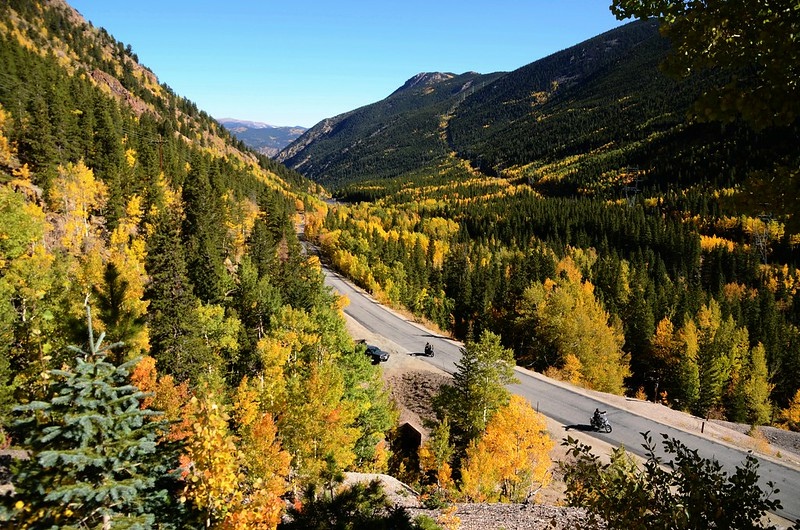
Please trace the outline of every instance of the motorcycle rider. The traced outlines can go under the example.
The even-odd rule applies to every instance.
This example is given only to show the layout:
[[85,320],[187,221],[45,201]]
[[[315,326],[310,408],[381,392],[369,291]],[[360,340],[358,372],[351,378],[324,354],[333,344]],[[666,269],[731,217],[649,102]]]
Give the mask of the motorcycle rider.
[[433,346],[428,342],[427,341],[424,351],[426,356],[433,356]]
[[606,411],[599,411],[599,408],[596,408],[592,419],[592,425],[596,427],[600,426],[602,423],[606,413]]

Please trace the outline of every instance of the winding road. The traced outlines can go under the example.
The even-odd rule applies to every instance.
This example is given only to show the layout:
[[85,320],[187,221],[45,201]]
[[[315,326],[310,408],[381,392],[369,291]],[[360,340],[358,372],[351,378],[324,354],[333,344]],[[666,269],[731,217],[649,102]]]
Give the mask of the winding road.
[[[520,383],[508,386],[511,391],[524,397],[543,414],[564,425],[585,424],[596,407],[607,410],[609,419],[613,426],[613,432],[608,434],[592,433],[595,437],[615,446],[623,446],[632,453],[644,456],[642,432],[649,431],[661,452],[661,433],[680,440],[687,446],[698,450],[700,456],[717,459],[729,473],[744,461],[747,453],[743,450],[727,445],[675,428],[586,396],[539,374],[518,367],[515,374]],[[432,332],[386,308],[336,273],[324,268],[326,285],[349,298],[350,303],[343,311],[368,330],[387,339],[411,354],[421,354],[426,342],[430,342],[435,348],[436,355],[432,358],[420,357],[452,375],[455,371],[455,364],[460,357],[461,344]],[[761,483],[762,489],[766,489],[769,480],[781,491],[777,495],[784,507],[776,514],[792,521],[800,519],[800,470],[771,460],[759,458]]]

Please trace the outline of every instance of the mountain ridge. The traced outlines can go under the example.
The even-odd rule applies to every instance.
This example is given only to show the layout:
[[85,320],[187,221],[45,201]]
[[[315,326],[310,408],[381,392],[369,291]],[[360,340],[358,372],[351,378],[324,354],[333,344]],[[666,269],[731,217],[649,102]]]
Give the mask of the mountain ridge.
[[318,182],[333,183],[347,181],[350,175],[372,173],[382,176],[395,176],[398,170],[410,170],[420,161],[431,164],[447,153],[447,146],[439,132],[442,116],[447,115],[463,97],[465,88],[484,85],[502,74],[482,74],[468,72],[463,74],[433,73],[421,73],[411,77],[406,83],[382,100],[321,121],[276,156],[277,160],[296,170],[300,168],[312,179],[327,175]]
[[[655,21],[636,21],[614,29],[511,71],[488,74],[469,72],[457,75],[449,72],[422,72],[413,76],[384,99],[323,121],[277,155],[276,159],[322,184],[341,185],[354,180],[393,177],[423,164],[434,165],[453,153],[487,174],[495,174],[507,165],[504,161],[489,161],[481,146],[491,141],[492,136],[508,129],[510,135],[531,140],[531,134],[520,125],[541,109],[544,104],[560,97],[604,70],[615,65],[636,47],[660,39]],[[359,162],[353,162],[353,150],[358,147]],[[404,109],[403,119],[397,119],[398,109]],[[348,127],[346,123],[358,122],[361,127]],[[657,60],[647,68],[657,69]],[[419,162],[411,165],[407,159],[415,159]],[[434,102],[432,93],[438,96]]]

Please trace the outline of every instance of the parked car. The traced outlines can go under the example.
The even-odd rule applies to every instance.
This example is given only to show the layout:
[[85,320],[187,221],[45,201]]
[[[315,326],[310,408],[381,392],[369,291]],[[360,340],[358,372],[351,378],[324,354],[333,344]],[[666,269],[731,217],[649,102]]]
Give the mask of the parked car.
[[366,349],[366,354],[371,356],[375,362],[384,362],[388,361],[389,357],[389,353],[380,349],[379,347],[372,345],[368,345]]

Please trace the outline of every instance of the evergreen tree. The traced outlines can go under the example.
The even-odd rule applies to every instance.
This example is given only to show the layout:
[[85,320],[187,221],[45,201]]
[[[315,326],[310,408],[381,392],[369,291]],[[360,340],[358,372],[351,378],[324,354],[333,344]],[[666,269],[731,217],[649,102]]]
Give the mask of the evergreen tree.
[[164,211],[159,214],[154,232],[149,239],[146,266],[151,279],[145,295],[149,302],[149,319],[152,354],[166,370],[180,381],[191,379],[196,384],[208,367],[217,365],[201,338],[194,315],[199,303],[194,296],[192,286],[188,279],[186,265],[175,213]]
[[[106,264],[103,276],[105,283],[103,291],[95,287],[94,291],[97,301],[98,315],[105,325],[107,334],[119,338],[123,344],[142,332],[146,320],[143,316],[135,314],[126,307],[125,303],[129,284],[122,276],[116,265],[110,262]],[[124,355],[125,347],[123,346],[117,349],[118,355],[113,352],[111,359],[118,363],[124,361]]]
[[489,331],[484,331],[478,342],[468,342],[461,352],[461,359],[456,364],[456,371],[452,385],[444,385],[434,400],[439,418],[447,417],[451,424],[453,442],[457,450],[464,451],[470,442],[478,438],[497,409],[507,404],[510,394],[505,386],[517,381],[513,374],[514,363],[512,351],[502,347],[499,336]]
[[242,335],[239,340],[242,351],[236,369],[240,374],[256,373],[262,368],[256,352],[257,343],[270,331],[273,318],[277,315],[281,307],[281,296],[278,290],[272,283],[269,276],[262,276],[250,255],[245,255],[240,262],[238,272],[238,284],[232,298],[242,324]]
[[153,528],[158,523],[176,523],[177,506],[168,520],[156,521],[158,506],[166,502],[168,492],[162,482],[177,462],[158,445],[159,438],[166,430],[166,421],[151,421],[157,413],[140,407],[145,394],[130,384],[129,371],[134,362],[116,366],[106,361],[106,354],[116,345],[102,346],[103,335],[95,342],[90,330],[88,352],[71,348],[78,356],[73,367],[51,371],[47,399],[16,406],[13,432],[30,454],[29,459],[15,460],[13,466],[15,495],[3,497],[9,520],[19,526],[35,528]]
[[186,244],[187,271],[199,299],[211,303],[221,301],[226,293],[228,279],[224,264],[223,248],[224,242],[224,226],[221,201],[210,180],[207,157],[195,156],[192,161],[191,168],[184,183],[182,196],[185,207],[185,216],[182,233]]
[[631,375],[628,382],[628,387],[634,389],[644,386],[647,382],[660,380],[663,376],[658,365],[654,362],[651,339],[655,331],[655,325],[651,302],[647,302],[654,298],[651,285],[645,284],[648,292],[644,292],[644,288],[635,289],[630,304],[629,317],[625,319],[625,350],[630,354],[630,363]]

